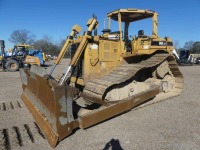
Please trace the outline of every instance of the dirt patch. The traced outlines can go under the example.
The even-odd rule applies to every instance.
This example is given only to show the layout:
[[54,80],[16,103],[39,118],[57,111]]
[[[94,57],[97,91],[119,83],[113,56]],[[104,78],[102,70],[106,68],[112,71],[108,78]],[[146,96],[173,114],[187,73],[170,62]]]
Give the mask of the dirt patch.
[[[108,149],[116,148],[140,150],[143,149],[153,149],[157,150],[164,149],[200,149],[200,103],[199,99],[200,95],[199,89],[200,77],[200,66],[191,66],[185,67],[179,67],[184,76],[185,85],[183,93],[180,96],[145,107],[130,111],[119,116],[109,120],[87,129],[88,130],[78,130],[72,135],[61,141],[55,149],[57,150],[70,149],[77,149],[92,150],[109,148]],[[22,91],[19,72],[0,72],[0,127],[0,149],[6,150],[15,149],[13,150],[24,149],[51,149],[42,133],[35,123],[34,120],[20,98]],[[64,60],[56,69],[53,75],[55,77],[67,70],[69,60]],[[49,72],[52,61],[46,65],[47,72]]]

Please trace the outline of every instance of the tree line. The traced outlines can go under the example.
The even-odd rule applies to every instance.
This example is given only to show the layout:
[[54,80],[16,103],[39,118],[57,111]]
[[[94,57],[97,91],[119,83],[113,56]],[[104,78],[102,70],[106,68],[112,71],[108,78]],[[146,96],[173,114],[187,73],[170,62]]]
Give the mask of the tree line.
[[[53,40],[48,36],[47,35],[40,39],[36,40],[36,36],[34,34],[27,30],[16,30],[12,32],[10,36],[9,41],[15,45],[18,44],[27,44],[33,46],[33,48],[39,50],[43,50],[47,55],[56,56],[58,55],[63,46],[65,42],[65,39],[60,40],[58,43],[53,42]],[[65,56],[65,57],[69,57],[70,56],[69,51],[68,51]]]
[[[50,37],[46,36],[45,35],[42,39],[36,40],[36,36],[29,31],[27,30],[14,30],[10,36],[10,37],[9,41],[13,43],[14,44],[27,44],[31,45],[36,49],[40,49],[47,54],[54,56],[57,56],[58,54],[65,42],[65,39],[61,40],[60,41],[60,42],[56,44],[52,41]],[[174,46],[178,53],[182,50],[189,50],[191,54],[192,53],[196,54],[200,54],[200,41],[191,41],[185,42],[184,46],[182,47],[178,46],[180,45],[178,41],[174,41]],[[68,51],[65,56],[65,57],[69,57],[70,56],[69,51]]]
[[179,52],[182,50],[188,50],[191,52],[189,53],[196,54],[200,54],[200,41],[189,41],[185,42],[184,46],[183,47],[179,47],[179,43],[176,41],[174,44],[174,46],[178,53]]

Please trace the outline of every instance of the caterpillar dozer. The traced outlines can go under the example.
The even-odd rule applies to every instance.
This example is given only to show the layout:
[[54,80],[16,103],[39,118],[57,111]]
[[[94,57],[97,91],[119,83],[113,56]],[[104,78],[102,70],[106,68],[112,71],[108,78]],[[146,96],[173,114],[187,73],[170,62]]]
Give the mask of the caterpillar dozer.
[[[179,95],[183,89],[183,77],[177,66],[177,64],[172,52],[174,48],[171,38],[167,37],[162,38],[158,36],[157,27],[158,29],[158,23],[157,19],[158,13],[150,10],[128,9],[118,9],[107,14],[108,27],[103,29],[102,34],[97,35],[98,20],[94,17],[88,20],[87,25],[87,30],[80,36],[81,27],[77,25],[73,26],[72,30],[49,73],[47,74],[43,68],[33,66],[30,70],[24,69],[20,69],[23,92],[21,97],[33,116],[51,146],[55,147],[59,141],[70,135],[74,129],[79,128],[84,129],[101,122],[112,117],[128,111],[135,107],[141,107],[174,97]],[[136,36],[129,37],[129,24],[148,18],[152,18],[153,26],[152,35],[145,35],[143,30],[140,30]],[[53,77],[52,74],[68,49],[71,53],[71,60],[66,70],[60,78]],[[111,21],[118,23],[118,31],[111,31]]]

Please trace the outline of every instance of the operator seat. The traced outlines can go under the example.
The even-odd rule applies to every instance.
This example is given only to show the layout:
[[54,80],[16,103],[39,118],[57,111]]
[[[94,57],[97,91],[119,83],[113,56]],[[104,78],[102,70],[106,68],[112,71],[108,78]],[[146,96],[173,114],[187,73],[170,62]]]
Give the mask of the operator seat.
[[141,38],[147,38],[149,36],[145,35],[144,34],[144,30],[139,30],[138,33],[138,37]]
[[108,34],[112,31],[109,29],[104,29],[102,30],[103,34]]
[[144,34],[144,30],[139,30],[138,32],[138,36],[143,36]]

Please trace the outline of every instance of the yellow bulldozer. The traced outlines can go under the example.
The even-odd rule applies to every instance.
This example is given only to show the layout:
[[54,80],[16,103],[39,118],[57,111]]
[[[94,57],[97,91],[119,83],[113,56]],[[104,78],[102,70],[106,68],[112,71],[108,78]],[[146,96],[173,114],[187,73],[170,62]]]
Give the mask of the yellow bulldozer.
[[[183,77],[177,66],[177,64],[172,52],[174,48],[172,41],[169,37],[160,38],[157,31],[158,26],[157,13],[150,10],[128,9],[118,9],[107,14],[108,27],[102,30],[103,34],[97,35],[98,20],[94,17],[88,20],[87,25],[88,29],[80,36],[81,27],[77,25],[73,26],[72,30],[65,43],[56,61],[48,74],[46,74],[44,69],[34,65],[30,70],[26,69],[20,69],[23,92],[21,97],[33,116],[51,146],[55,147],[57,143],[72,133],[73,129],[80,128],[84,129],[117,115],[125,112],[137,106],[164,100],[179,95],[183,89]],[[152,35],[145,35],[143,30],[138,31],[138,35],[134,36],[130,39],[129,27],[131,23],[152,17],[153,24]],[[65,73],[58,79],[52,77],[52,74],[68,49],[71,53],[71,60]],[[118,23],[118,31],[111,31],[111,21]]]

